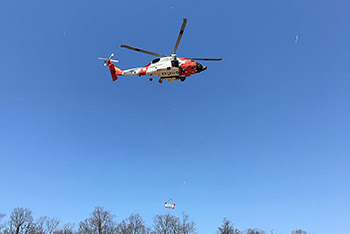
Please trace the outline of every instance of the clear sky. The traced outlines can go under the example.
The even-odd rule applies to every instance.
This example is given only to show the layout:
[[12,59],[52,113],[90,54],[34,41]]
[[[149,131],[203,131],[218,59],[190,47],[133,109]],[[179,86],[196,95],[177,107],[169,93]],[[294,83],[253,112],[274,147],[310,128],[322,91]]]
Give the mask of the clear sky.
[[[179,0],[135,1],[74,1],[70,0],[50,1],[0,1],[0,212],[8,214],[17,206],[30,208],[36,217],[44,215],[58,218],[63,222],[78,222],[88,217],[95,206],[102,206],[116,215],[116,221],[120,221],[133,213],[140,213],[149,225],[154,215],[169,212],[179,216],[183,210],[196,222],[199,233],[214,233],[224,217],[231,219],[238,229],[259,228],[285,233],[300,228],[312,233],[350,233],[350,169],[350,27],[350,1],[298,0],[247,0],[187,1]],[[122,77],[113,83],[107,68],[96,57],[105,57],[114,52],[120,68],[126,69],[145,65],[156,57],[120,48],[121,43],[161,53],[171,54],[184,16],[189,20],[177,53],[181,57],[223,57],[222,62],[201,62],[209,68],[183,82],[149,82],[147,77]],[[171,197],[177,204],[173,212],[164,209],[164,202]]]

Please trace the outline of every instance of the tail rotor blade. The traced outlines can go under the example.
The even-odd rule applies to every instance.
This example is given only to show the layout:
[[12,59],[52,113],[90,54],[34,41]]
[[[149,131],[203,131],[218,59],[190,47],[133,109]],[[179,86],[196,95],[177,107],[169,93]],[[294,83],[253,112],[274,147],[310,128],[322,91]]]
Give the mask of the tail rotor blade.
[[114,56],[114,53],[112,53],[109,58],[104,58],[98,57],[98,59],[103,60],[105,61],[104,66],[108,65],[105,63],[108,61],[116,62],[120,62],[117,60],[110,59]]
[[173,54],[176,54],[177,49],[183,34],[187,23],[187,18],[183,18],[183,23],[180,30],[178,38],[175,45]]
[[104,66],[106,66],[106,61],[109,59],[105,58],[98,57],[98,59],[103,60],[105,61]]

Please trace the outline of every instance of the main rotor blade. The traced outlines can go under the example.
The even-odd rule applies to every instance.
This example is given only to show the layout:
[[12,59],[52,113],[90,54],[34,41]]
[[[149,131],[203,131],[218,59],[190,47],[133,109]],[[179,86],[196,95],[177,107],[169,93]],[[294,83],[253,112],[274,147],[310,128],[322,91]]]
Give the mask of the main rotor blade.
[[211,61],[220,61],[223,59],[221,58],[191,58],[192,60],[196,60]]
[[134,47],[133,47],[126,45],[121,45],[121,47],[122,47],[132,50],[148,54],[153,55],[159,57],[166,57],[167,55],[157,53],[141,49]]
[[179,35],[175,45],[173,54],[176,54],[177,49],[181,39],[184,32],[184,30],[186,26],[187,22],[187,18],[183,18],[183,23],[179,33]]

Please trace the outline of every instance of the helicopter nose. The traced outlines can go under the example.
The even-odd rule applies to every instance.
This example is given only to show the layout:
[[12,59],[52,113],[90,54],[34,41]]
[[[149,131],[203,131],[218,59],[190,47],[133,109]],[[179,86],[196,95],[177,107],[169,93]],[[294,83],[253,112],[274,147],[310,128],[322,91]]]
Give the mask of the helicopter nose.
[[207,69],[207,67],[202,65],[201,64],[197,62],[196,65],[197,69],[197,73],[198,73]]

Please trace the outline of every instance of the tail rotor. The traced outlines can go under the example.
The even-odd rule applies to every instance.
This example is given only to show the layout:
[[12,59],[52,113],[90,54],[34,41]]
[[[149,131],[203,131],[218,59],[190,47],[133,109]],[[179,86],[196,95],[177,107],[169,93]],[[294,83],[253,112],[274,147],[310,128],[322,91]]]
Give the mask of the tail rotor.
[[114,53],[113,53],[108,57],[110,58],[104,58],[98,57],[98,59],[103,60],[104,60],[104,66],[106,66],[109,60],[110,61],[115,62],[119,62],[120,61],[111,59],[114,55]]

